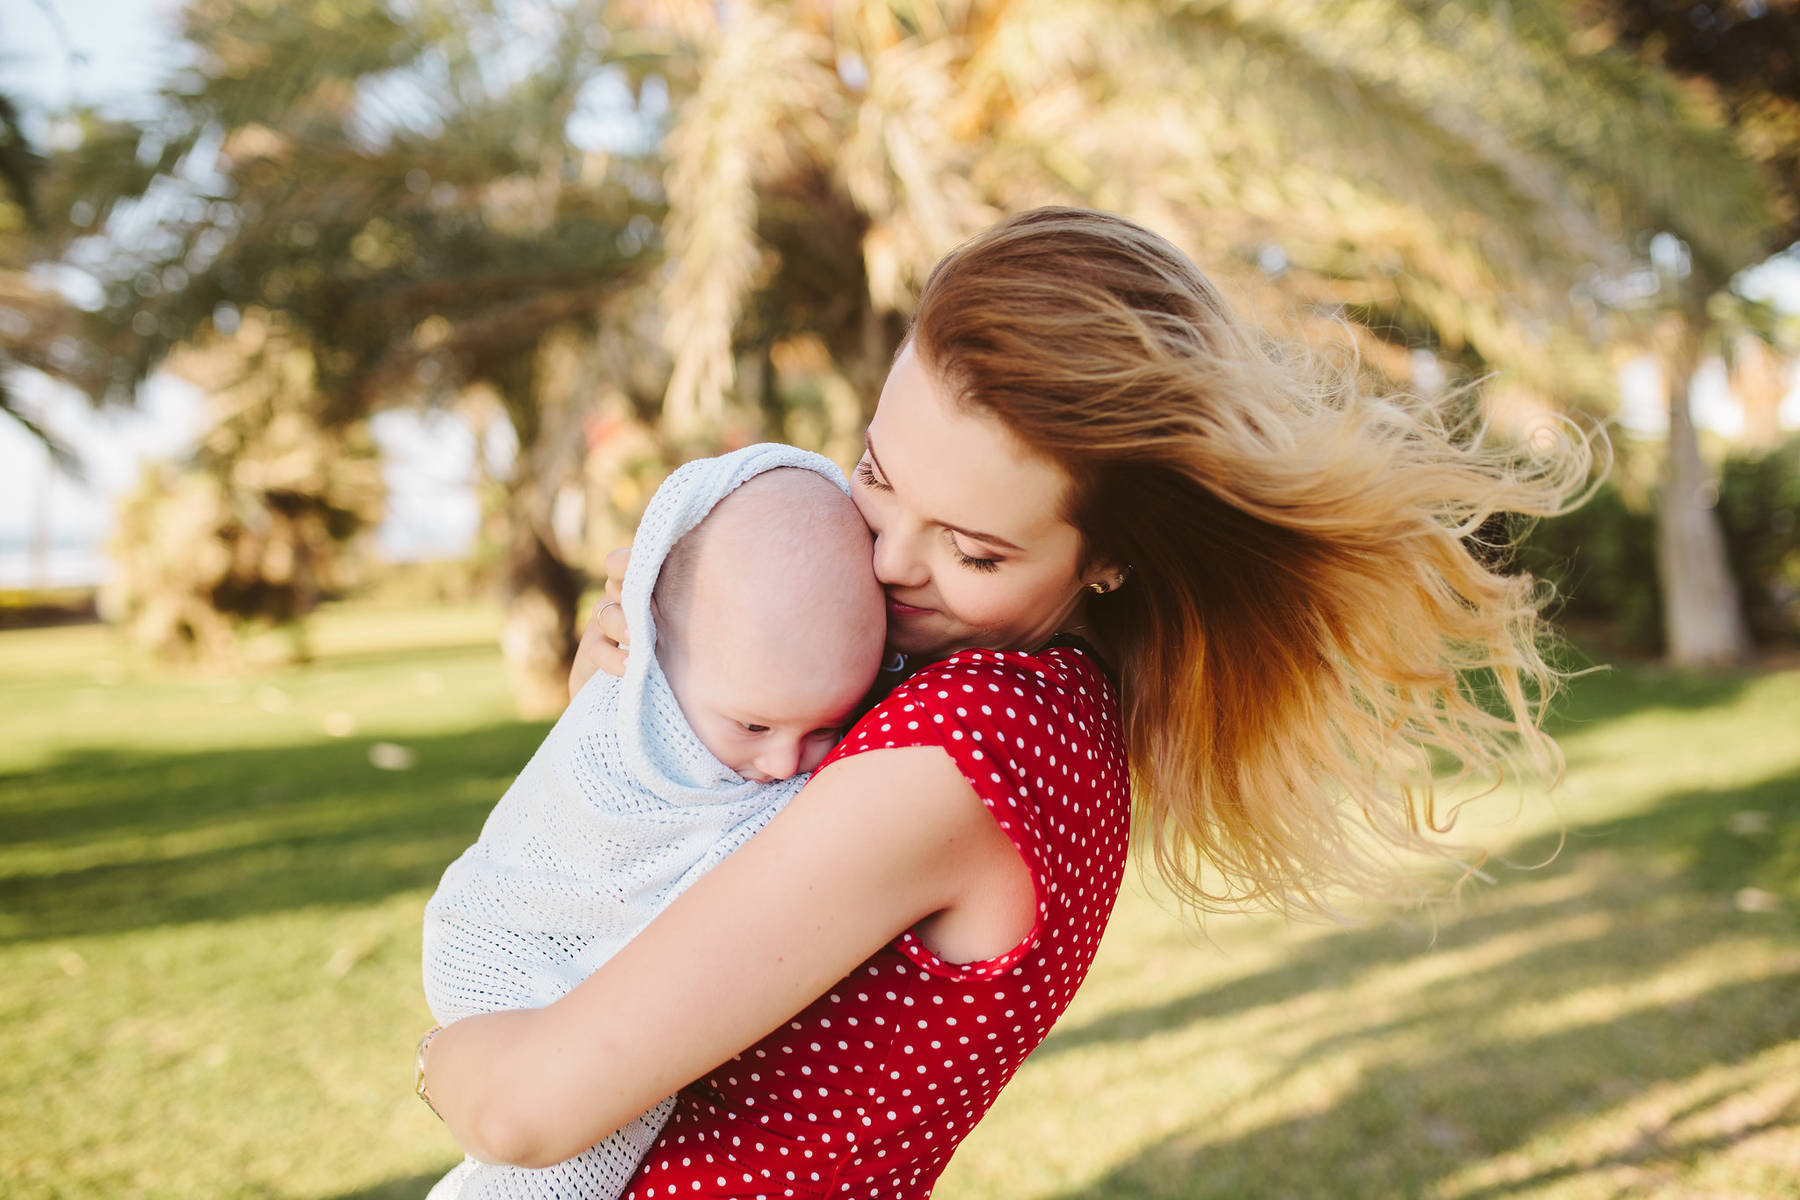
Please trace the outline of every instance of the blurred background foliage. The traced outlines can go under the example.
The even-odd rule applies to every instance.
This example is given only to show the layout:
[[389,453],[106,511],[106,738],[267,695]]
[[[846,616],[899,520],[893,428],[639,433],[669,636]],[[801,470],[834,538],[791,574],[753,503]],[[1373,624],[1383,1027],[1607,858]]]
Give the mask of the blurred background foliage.
[[[624,537],[661,474],[682,458],[763,437],[791,440],[849,459],[925,273],[943,251],[1004,213],[1043,203],[1087,204],[1128,214],[1171,236],[1272,329],[1354,351],[1395,386],[1435,393],[1475,381],[1498,436],[1529,437],[1552,413],[1611,419],[1622,361],[1652,357],[1663,376],[1671,432],[1664,442],[1619,438],[1619,475],[1585,511],[1537,527],[1520,557],[1562,584],[1568,616],[1609,628],[1618,643],[1691,663],[1729,662],[1794,633],[1792,447],[1778,448],[1776,414],[1799,340],[1793,320],[1733,290],[1740,273],[1800,236],[1800,13],[1793,4],[1362,0],[810,0],[789,5],[738,0],[190,0],[179,8],[181,56],[144,114],[61,113],[55,150],[30,146],[10,104],[0,110],[0,370],[35,369],[117,403],[164,365],[206,380],[213,428],[178,480],[148,484],[121,519],[113,610],[152,642],[225,657],[240,621],[299,621],[318,598],[342,587],[381,501],[362,423],[385,406],[438,406],[510,435],[513,461],[478,481],[487,506],[476,564],[506,605],[502,645],[522,712],[558,710],[586,571]],[[1688,384],[1704,358],[1725,354],[1748,416],[1743,446],[1702,446],[1689,417]],[[178,565],[157,544],[177,527],[210,545]]]
[[208,397],[207,432],[185,472],[160,463],[146,469],[141,486],[124,499],[110,550],[116,571],[101,591],[101,610],[139,642],[169,657],[195,657],[228,662],[235,656],[234,626],[258,622],[283,625],[293,637],[295,658],[307,659],[303,620],[324,597],[357,583],[360,563],[345,551],[381,517],[383,494],[378,455],[363,419],[327,421],[311,347],[282,328],[278,319],[256,316],[240,322],[232,334],[183,351],[170,362]]

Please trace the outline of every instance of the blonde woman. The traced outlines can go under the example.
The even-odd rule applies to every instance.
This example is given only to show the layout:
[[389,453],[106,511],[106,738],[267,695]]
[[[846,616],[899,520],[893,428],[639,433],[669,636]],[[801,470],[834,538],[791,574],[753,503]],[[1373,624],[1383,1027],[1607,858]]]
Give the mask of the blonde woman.
[[[461,1144],[478,1158],[537,1166],[571,1156],[675,1092],[676,1111],[627,1193],[630,1197],[926,1196],[957,1145],[1064,1009],[1087,970],[1115,897],[1131,836],[1177,893],[1199,905],[1321,910],[1343,890],[1393,895],[1403,855],[1437,850],[1428,755],[1441,751],[1479,772],[1518,748],[1553,759],[1537,710],[1553,679],[1537,648],[1538,595],[1529,579],[1492,570],[1471,537],[1494,512],[1551,513],[1565,506],[1587,477],[1587,447],[1575,438],[1526,460],[1460,437],[1427,406],[1362,396],[1344,375],[1315,371],[1235,318],[1196,267],[1160,237],[1115,216],[1047,208],[1010,219],[950,254],[933,273],[880,399],[853,485],[888,601],[889,645],[916,669],[865,716],[780,817],[696,885],[596,974],[549,1008],[475,1016],[444,1029],[423,1056],[423,1086]],[[611,641],[591,625],[583,655],[604,660]]]

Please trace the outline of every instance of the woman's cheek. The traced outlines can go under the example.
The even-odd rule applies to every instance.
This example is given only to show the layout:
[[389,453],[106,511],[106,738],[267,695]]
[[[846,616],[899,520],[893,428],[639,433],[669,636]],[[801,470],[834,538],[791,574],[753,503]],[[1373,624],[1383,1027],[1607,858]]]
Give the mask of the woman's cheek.
[[954,590],[943,589],[953,615],[962,623],[976,629],[987,630],[1004,628],[1014,623],[1018,613],[1014,589],[1002,577],[1005,573],[1004,569],[989,576],[957,563],[951,569],[958,573]]

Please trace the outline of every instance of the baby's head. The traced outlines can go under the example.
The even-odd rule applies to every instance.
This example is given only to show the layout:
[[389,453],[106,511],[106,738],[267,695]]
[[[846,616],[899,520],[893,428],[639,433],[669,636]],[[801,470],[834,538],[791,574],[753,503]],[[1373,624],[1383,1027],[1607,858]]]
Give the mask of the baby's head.
[[669,551],[652,593],[657,629],[657,656],[686,720],[707,750],[743,778],[761,781],[785,778],[814,769],[846,729],[880,667],[886,622],[883,594],[873,575],[870,535],[853,504],[840,488],[810,469],[780,468],[757,475],[735,489]]

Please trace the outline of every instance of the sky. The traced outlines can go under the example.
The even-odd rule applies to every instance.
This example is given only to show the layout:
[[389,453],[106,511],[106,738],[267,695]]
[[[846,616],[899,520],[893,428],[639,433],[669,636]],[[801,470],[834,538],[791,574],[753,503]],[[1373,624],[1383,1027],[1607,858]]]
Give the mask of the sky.
[[[149,380],[135,408],[96,413],[77,397],[39,378],[21,377],[17,390],[45,424],[77,448],[85,468],[80,481],[54,471],[41,447],[13,423],[0,418],[0,587],[95,582],[107,571],[101,548],[110,529],[115,498],[135,484],[147,460],[180,456],[192,446],[201,422],[201,397],[188,385],[163,373]],[[0,88],[46,113],[77,100],[125,110],[141,106],[173,59],[168,16],[173,0],[0,0]],[[469,484],[477,440],[463,422],[448,414],[389,411],[373,421],[389,488],[388,514],[377,534],[378,547],[390,559],[449,557],[466,552],[478,524],[478,505]],[[1621,420],[1627,428],[1652,436],[1667,426],[1654,364],[1642,360],[1623,370]],[[1729,436],[1742,431],[1742,414],[1725,388],[1723,368],[1714,362],[1695,380],[1695,422]],[[1751,273],[1745,290],[1766,293],[1791,311],[1800,312],[1800,256],[1790,254]],[[1782,412],[1787,428],[1800,428],[1800,366]],[[596,142],[620,135],[616,127],[589,130]],[[50,550],[35,560],[29,547],[40,538]],[[31,132],[41,140],[49,132],[40,119]]]

